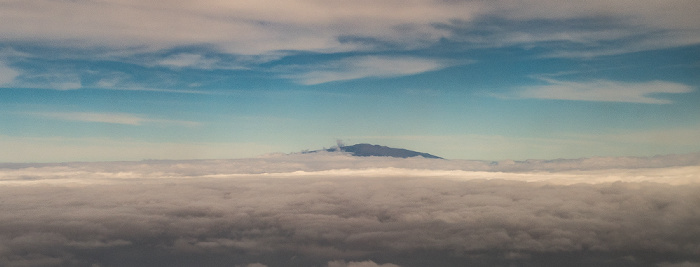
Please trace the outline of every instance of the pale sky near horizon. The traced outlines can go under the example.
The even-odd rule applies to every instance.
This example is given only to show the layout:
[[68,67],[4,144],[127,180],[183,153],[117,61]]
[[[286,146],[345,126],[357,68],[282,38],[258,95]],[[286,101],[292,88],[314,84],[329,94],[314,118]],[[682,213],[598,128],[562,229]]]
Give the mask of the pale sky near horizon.
[[573,0],[485,1],[317,1],[307,0],[273,1],[138,1],[128,0],[28,1],[0,0],[0,148],[0,162],[34,162],[255,157],[262,154],[331,147],[338,139],[348,143],[372,143],[415,150],[453,159],[542,159],[602,156],[646,156],[700,152],[700,2],[694,0],[642,1]]

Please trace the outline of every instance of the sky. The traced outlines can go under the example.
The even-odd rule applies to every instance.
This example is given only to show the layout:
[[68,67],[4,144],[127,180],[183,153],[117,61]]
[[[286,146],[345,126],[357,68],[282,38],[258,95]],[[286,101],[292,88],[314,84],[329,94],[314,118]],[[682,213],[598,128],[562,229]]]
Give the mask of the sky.
[[152,1],[114,0],[36,1],[0,0],[0,148],[0,162],[51,162],[162,159],[216,159],[253,157],[271,153],[287,153],[333,146],[338,139],[347,144],[370,143],[415,150],[450,159],[513,160],[593,157],[644,156],[700,152],[700,4],[697,0],[637,1],[578,0],[564,1],[547,0],[441,1],[437,0],[329,1],[304,0],[274,1]]
[[516,266],[613,266],[700,267],[700,212],[698,208],[700,201],[700,153],[651,157],[600,157],[575,160],[500,162],[416,158],[357,157],[335,152],[271,155],[255,158],[219,160],[170,160],[50,163],[0,163],[0,266],[207,266],[252,267],[387,267]]

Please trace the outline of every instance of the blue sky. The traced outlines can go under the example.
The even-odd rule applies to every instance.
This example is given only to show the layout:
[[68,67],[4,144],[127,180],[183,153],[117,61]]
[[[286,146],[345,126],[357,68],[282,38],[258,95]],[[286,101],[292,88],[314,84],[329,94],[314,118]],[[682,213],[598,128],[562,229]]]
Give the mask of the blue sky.
[[486,159],[571,158],[597,156],[646,156],[700,151],[700,21],[700,3],[694,0],[646,1],[562,1],[546,0],[516,1],[315,1],[307,0],[239,2],[235,1],[203,1],[193,2],[109,0],[101,1],[5,1],[0,1],[0,147],[0,162],[80,161],[256,157],[261,154],[331,147],[338,139],[351,144],[365,142],[417,150],[453,159]]

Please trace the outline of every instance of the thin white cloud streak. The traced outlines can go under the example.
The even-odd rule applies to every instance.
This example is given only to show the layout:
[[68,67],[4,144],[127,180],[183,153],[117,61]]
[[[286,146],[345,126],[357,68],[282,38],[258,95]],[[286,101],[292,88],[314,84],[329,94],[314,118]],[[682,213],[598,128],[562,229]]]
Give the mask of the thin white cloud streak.
[[101,113],[79,112],[45,112],[41,113],[27,113],[27,114],[61,120],[88,122],[94,122],[116,124],[131,125],[136,126],[148,124],[174,125],[179,126],[192,127],[199,126],[200,122],[190,121],[176,120],[154,119],[135,114],[119,113]]
[[319,66],[308,67],[314,70],[300,74],[285,76],[296,80],[300,83],[308,85],[318,84],[336,81],[340,81],[372,77],[376,78],[381,77],[390,77],[410,75],[447,68],[448,64],[437,60],[409,57],[391,57],[370,56],[354,57],[332,62]]
[[60,90],[72,90],[81,89],[83,86],[80,75],[79,73],[64,69],[53,69],[37,72],[24,69],[16,70],[17,72],[13,80],[9,83],[1,84],[3,87],[22,88],[34,88]]
[[29,163],[17,165],[25,168],[11,168],[12,164],[0,165],[10,167],[0,172],[0,181],[6,183],[29,184],[89,184],[93,185],[131,182],[135,180],[157,182],[161,180],[236,179],[344,179],[354,177],[417,178],[463,181],[495,179],[535,183],[543,182],[562,185],[579,184],[601,184],[615,182],[651,182],[678,185],[700,183],[700,154],[671,155],[646,158],[620,157],[605,157],[574,159],[515,161],[509,160],[494,162],[485,161],[428,159],[420,157],[402,159],[383,157],[354,157],[344,153],[321,152],[309,154],[272,155],[254,158],[227,160],[197,160],[67,163]]
[[2,47],[4,48],[0,48],[0,59],[5,60],[11,59],[26,58],[31,58],[32,56],[31,54],[24,52],[17,51],[17,50],[11,47]]
[[229,57],[225,59],[220,55],[209,55],[205,54],[185,52],[166,56],[162,58],[156,55],[154,59],[145,61],[141,58],[136,58],[126,59],[131,63],[149,66],[163,66],[174,69],[182,69],[184,68],[209,70],[214,69],[237,70],[246,69],[250,69],[252,65],[273,61],[282,58],[285,54],[284,52],[270,53],[262,55],[238,55]]
[[11,84],[14,80],[16,77],[20,75],[20,72],[8,66],[2,62],[0,60],[0,85]]
[[[155,88],[148,87],[137,83],[113,84],[113,81],[105,80],[101,80],[96,89],[115,90],[132,91],[155,92],[182,94],[210,95],[230,95],[240,93],[237,91],[230,91],[232,90],[224,91],[198,90],[169,89]],[[45,89],[51,89],[50,87]]]
[[[512,44],[533,44],[554,40],[595,43],[612,40],[622,40],[631,36],[641,37],[644,41],[626,44],[619,52],[643,49],[654,49],[698,43],[700,26],[695,18],[700,9],[694,0],[644,1],[563,1],[545,0],[515,1],[510,0],[490,1],[358,1],[344,2],[301,0],[280,2],[267,0],[253,3],[208,1],[194,3],[163,1],[140,2],[128,0],[117,0],[94,2],[43,1],[4,1],[0,7],[0,32],[3,40],[40,41],[68,46],[121,48],[146,47],[156,50],[187,45],[211,44],[223,51],[238,54],[266,54],[272,51],[299,50],[323,52],[373,49],[371,44],[366,42],[340,41],[344,37],[362,37],[409,48],[424,47],[445,38],[461,39],[452,32],[433,25],[464,21],[470,30],[479,30],[480,25],[472,23],[485,18],[506,19],[516,24],[533,20],[559,21],[592,18],[604,18],[614,22],[595,29],[572,30],[548,35],[533,29],[528,32],[515,30],[503,33],[501,27],[483,36],[477,36],[464,40],[470,43],[483,43],[485,39],[488,46],[496,46],[504,42]],[[491,34],[506,38],[490,38]],[[658,38],[658,33],[668,38]]]
[[[175,172],[171,169],[142,171],[125,169],[113,172],[99,168],[92,168],[88,166],[82,170],[76,168],[72,167],[37,167],[27,170],[4,170],[0,175],[0,183],[4,185],[63,185],[70,184],[78,186],[123,184],[137,181],[153,183],[158,183],[168,180],[184,182],[200,179],[239,179],[243,180],[252,179],[337,179],[381,177],[386,178],[428,179],[462,181],[501,180],[534,183],[545,183],[554,185],[599,184],[605,184],[618,182],[627,183],[656,183],[676,186],[700,184],[700,180],[697,176],[700,172],[700,167],[692,166],[657,168],[599,170],[546,172],[542,171],[529,171],[524,173],[491,171],[435,170],[400,168],[340,169],[313,171],[300,171],[276,173],[248,174],[227,173],[219,174],[193,175]],[[503,162],[501,168],[506,169],[511,165],[517,169],[516,162]],[[190,167],[197,162],[191,163],[180,163],[186,167]],[[210,162],[204,162],[208,165],[218,167]],[[162,164],[172,168],[175,164]],[[521,170],[534,166],[523,166]]]
[[[288,173],[275,173],[260,175],[261,176],[294,178],[293,177],[410,177],[438,178],[459,180],[463,181],[500,179],[512,181],[531,182],[543,182],[561,185],[584,184],[597,184],[617,182],[650,182],[677,185],[699,184],[700,181],[696,175],[700,172],[700,167],[691,166],[689,167],[672,167],[659,169],[627,170],[583,171],[579,171],[556,173],[542,172],[514,173],[450,170],[432,170],[387,168],[355,170],[351,169],[342,169],[310,172],[300,171]],[[505,161],[501,163],[505,165],[504,170],[509,165],[514,165],[518,163]],[[210,177],[227,177],[225,175]]]
[[[432,166],[445,160],[422,159],[355,158],[337,153],[318,153],[227,161],[163,161],[0,165],[0,199],[6,212],[0,213],[0,262],[3,266],[51,264],[115,266],[182,265],[193,262],[209,266],[276,266],[383,267],[453,266],[458,263],[471,266],[522,265],[552,265],[563,260],[593,262],[598,266],[641,265],[667,265],[671,262],[692,264],[698,262],[700,231],[695,224],[700,218],[697,210],[699,183],[698,164],[684,167],[551,172],[456,172],[454,177],[425,169],[425,175],[405,175],[418,171],[415,166]],[[332,169],[319,175],[298,172],[288,177],[272,174],[278,169],[297,169],[301,166]],[[694,182],[675,184],[661,177],[686,177]],[[230,172],[250,172],[257,169],[263,173],[231,176]],[[537,176],[571,179],[567,184]],[[364,168],[368,163],[383,166],[375,170]],[[337,165],[353,165],[349,170],[338,170]],[[519,177],[532,176],[538,181],[528,182]],[[586,183],[585,178],[599,177],[599,181]],[[607,176],[618,177],[620,182],[605,180]],[[401,170],[400,166],[414,166],[412,170]],[[658,179],[637,179],[641,175]]]
[[178,68],[188,67],[206,69],[212,68],[217,62],[217,59],[208,59],[198,54],[187,53],[179,54],[164,58],[157,63],[160,65]]
[[607,80],[599,80],[584,82],[562,81],[550,79],[544,79],[549,85],[526,87],[514,93],[519,97],[526,98],[565,100],[608,102],[622,102],[635,103],[658,104],[668,104],[673,103],[669,100],[663,99],[655,97],[656,94],[675,94],[688,93],[693,91],[693,87],[683,84],[673,82],[661,81],[637,82],[638,83],[613,81]]
[[[176,69],[188,68],[195,69],[203,69],[207,70],[214,69],[245,69],[244,65],[247,63],[256,62],[264,62],[266,58],[251,58],[246,60],[245,58],[241,56],[242,59],[235,61],[222,61],[221,59],[194,53],[181,53],[179,54],[171,55],[161,59],[158,59],[155,65]],[[270,58],[277,58],[273,54]],[[139,64],[143,62],[135,62]]]
[[[73,66],[65,66],[61,69],[54,67],[42,70],[33,69],[29,66],[23,69],[15,68],[10,68],[0,62],[0,75],[0,79],[4,79],[5,83],[0,80],[0,87],[5,88],[22,88],[56,90],[99,89],[155,92],[214,95],[231,93],[229,91],[195,90],[200,86],[196,83],[185,83],[170,75],[159,73],[158,79],[149,81],[140,80],[132,73],[110,70],[111,71],[78,69]],[[215,57],[210,58],[198,54],[184,53],[162,58],[150,58],[143,62],[143,58],[132,60],[125,60],[129,63],[145,65],[149,67],[162,66],[174,69],[190,68],[201,69],[242,69],[246,63],[234,62],[224,62],[220,59]],[[15,57],[33,57],[30,55],[18,55]],[[256,61],[254,57],[246,61]]]

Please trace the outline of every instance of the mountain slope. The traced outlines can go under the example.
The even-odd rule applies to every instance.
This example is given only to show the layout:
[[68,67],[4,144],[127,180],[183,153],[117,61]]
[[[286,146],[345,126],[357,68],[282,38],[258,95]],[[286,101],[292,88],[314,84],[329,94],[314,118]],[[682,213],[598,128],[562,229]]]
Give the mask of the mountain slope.
[[376,156],[388,157],[405,158],[412,157],[421,156],[425,158],[429,158],[442,159],[442,158],[431,154],[414,151],[405,149],[393,148],[385,146],[376,145],[368,144],[357,144],[349,146],[340,146],[336,148],[327,149],[327,151],[331,152],[340,150],[341,151],[350,153],[354,156],[363,156],[361,157]]

